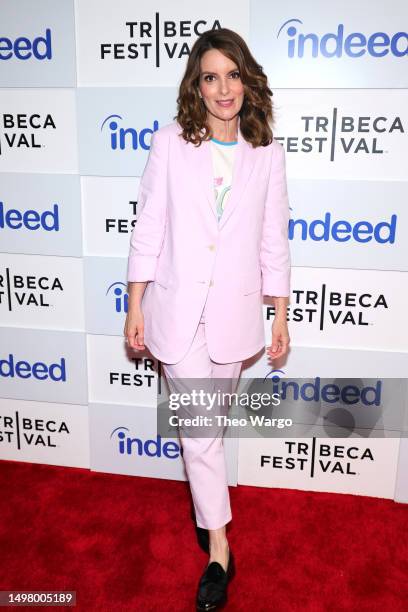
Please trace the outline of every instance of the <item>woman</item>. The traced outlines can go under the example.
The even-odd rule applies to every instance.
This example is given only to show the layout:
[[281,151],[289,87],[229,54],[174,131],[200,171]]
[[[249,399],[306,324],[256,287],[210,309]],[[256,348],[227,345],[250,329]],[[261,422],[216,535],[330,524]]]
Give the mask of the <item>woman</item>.
[[[139,216],[131,237],[128,267],[129,294],[128,311],[124,332],[130,347],[137,351],[147,348],[161,362],[171,390],[178,389],[186,379],[215,380],[224,379],[232,392],[241,370],[242,361],[266,347],[261,296],[273,296],[275,307],[271,345],[267,349],[268,357],[275,359],[287,353],[289,341],[286,313],[290,288],[290,259],[288,241],[289,212],[283,147],[273,139],[271,91],[261,67],[252,56],[244,40],[236,32],[223,28],[204,32],[194,44],[180,85],[176,120],[153,133],[148,160],[140,184],[138,198]],[[226,600],[227,584],[233,573],[233,561],[226,535],[226,524],[232,519],[222,438],[217,433],[214,437],[182,439],[183,456],[193,498],[197,530],[209,539],[209,562],[200,578],[197,596],[197,609],[212,610]]]

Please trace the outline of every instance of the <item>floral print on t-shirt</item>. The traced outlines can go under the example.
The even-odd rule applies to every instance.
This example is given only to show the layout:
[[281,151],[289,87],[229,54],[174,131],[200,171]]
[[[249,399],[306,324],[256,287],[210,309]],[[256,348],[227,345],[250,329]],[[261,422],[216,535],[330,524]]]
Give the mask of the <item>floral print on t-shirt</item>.
[[215,139],[211,139],[212,154],[214,177],[214,192],[218,219],[219,221],[226,206],[230,195],[232,178],[232,170],[236,147],[237,142],[223,143]]

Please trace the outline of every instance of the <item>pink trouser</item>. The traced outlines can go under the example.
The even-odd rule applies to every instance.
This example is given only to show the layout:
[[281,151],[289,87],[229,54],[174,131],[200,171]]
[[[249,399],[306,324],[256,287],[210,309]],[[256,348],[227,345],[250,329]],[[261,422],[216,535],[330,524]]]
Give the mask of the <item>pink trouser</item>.
[[[222,430],[213,437],[179,437],[183,450],[183,458],[194,504],[197,526],[206,529],[217,529],[227,524],[232,518],[230,503]],[[231,393],[235,391],[241,370],[242,362],[227,363],[217,363],[211,360],[208,352],[205,334],[205,306],[203,313],[190,348],[186,356],[179,362],[175,364],[162,364],[171,392],[186,392],[186,379],[193,378],[203,380],[206,390],[211,387],[212,381],[217,385],[212,389]],[[221,389],[218,379],[226,379]],[[224,408],[223,414],[229,414]],[[190,406],[190,414],[194,407]]]

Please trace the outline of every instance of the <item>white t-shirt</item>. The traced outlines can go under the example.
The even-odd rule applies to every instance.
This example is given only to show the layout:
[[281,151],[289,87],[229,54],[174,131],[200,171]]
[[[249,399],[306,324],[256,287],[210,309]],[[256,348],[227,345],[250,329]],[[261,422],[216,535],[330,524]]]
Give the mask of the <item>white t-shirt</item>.
[[219,221],[223,212],[227,205],[230,193],[232,180],[232,171],[236,148],[237,141],[229,142],[222,142],[212,138],[211,143],[214,183],[214,187],[218,219]]
[[[211,143],[215,197],[216,201],[218,220],[220,219],[228,201],[230,193],[232,180],[232,171],[237,141],[225,143],[212,138]],[[200,323],[205,323],[205,304],[201,316]]]

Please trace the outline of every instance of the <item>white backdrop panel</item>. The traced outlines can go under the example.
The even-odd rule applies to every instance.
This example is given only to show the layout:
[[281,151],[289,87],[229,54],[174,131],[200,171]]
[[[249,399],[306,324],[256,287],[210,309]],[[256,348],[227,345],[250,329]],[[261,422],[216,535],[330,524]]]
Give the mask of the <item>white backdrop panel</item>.
[[59,88],[49,89],[40,88],[36,89],[0,89],[0,106],[2,110],[1,120],[0,161],[0,172],[28,172],[74,174],[78,173],[77,129],[76,120],[76,90]]
[[0,458],[15,461],[23,461],[44,464],[86,468],[90,468],[89,453],[88,405],[63,404],[59,403],[0,399]]
[[84,261],[86,328],[88,333],[101,334],[123,335],[124,326],[128,305],[128,298],[126,276],[127,259],[121,258],[85,257]]
[[[158,0],[154,3],[136,3],[132,0],[123,0],[116,2],[114,12],[110,0],[76,0],[75,5],[78,66],[78,86],[104,86],[107,82],[111,86],[159,86],[174,87],[181,78],[189,52],[197,37],[204,31],[213,27],[228,27],[238,31],[244,39],[248,39],[250,1],[242,0],[233,6],[229,3],[222,4],[216,0],[208,0],[204,3],[187,3],[183,0]],[[99,17],[95,28],[95,15]]]
[[157,404],[157,387],[158,367],[157,360],[146,351],[136,352],[127,347],[123,337],[113,336],[95,335],[87,334],[87,346],[89,381],[89,401],[94,402],[109,402],[113,404],[129,404],[141,407],[155,408]]
[[406,180],[408,167],[405,153],[407,142],[408,90],[378,89],[374,90],[320,89],[281,89],[274,92],[276,128],[275,133],[277,140],[281,141],[287,152],[287,169],[289,178],[300,178],[376,180]]
[[0,54],[0,87],[76,87],[76,60],[73,0],[34,0],[1,0],[2,44]]
[[292,262],[294,266],[321,266],[339,268],[353,268],[387,270],[408,270],[408,244],[403,231],[408,227],[408,182],[379,181],[297,180],[291,179],[288,186],[291,217],[289,224],[289,233]]
[[24,174],[24,178],[18,173],[4,173],[1,178],[0,224],[2,251],[12,253],[26,253],[48,255],[82,256],[80,192],[80,176],[72,175],[44,174]]
[[[408,344],[408,329],[405,323],[406,313],[408,309],[408,293],[401,288],[407,286],[408,276],[407,272],[380,272],[372,270],[347,270],[324,268],[313,268],[293,267],[292,272],[291,291],[289,311],[290,333],[293,343],[300,345],[383,350],[406,351]],[[271,307],[264,305],[266,337],[270,340],[273,316]]]
[[38,329],[27,329],[20,327],[10,328],[0,327],[0,384],[2,397],[50,402],[60,402],[85,405],[88,399],[86,353],[86,338],[84,333]]
[[28,327],[37,327],[45,329],[51,329],[84,330],[83,277],[83,258],[60,257],[18,254],[3,254],[1,260],[0,271],[3,281],[3,290],[0,295],[0,325]]
[[323,0],[293,0],[283,3],[270,2],[266,0],[251,0],[251,26],[250,37],[253,51],[273,79],[275,86],[312,88],[321,87],[372,87],[397,88],[408,87],[408,74],[405,69],[407,52],[406,24],[408,17],[408,6],[403,0],[395,0],[391,3],[382,3],[363,0],[356,2],[327,2]]
[[383,438],[365,439],[356,432],[354,437],[348,439],[328,437],[319,436],[319,427],[314,427],[314,437],[292,437],[291,433],[283,439],[249,438],[241,438],[239,448],[238,483],[247,485],[358,494],[392,499],[394,495],[399,446],[400,440],[395,438]]
[[[155,477],[178,480],[186,480],[187,478],[183,462],[180,453],[180,442],[176,437],[166,438],[157,435],[156,423],[157,419],[155,408],[137,407],[89,403],[90,417],[91,449],[91,468],[97,471]],[[238,442],[236,438],[225,439],[225,451],[229,485],[237,485]]]
[[137,198],[140,178],[128,177],[89,177],[82,177],[81,183],[82,199],[82,222],[84,241],[84,255],[91,256],[101,256],[112,257],[117,256],[128,257],[130,235],[137,218]]

